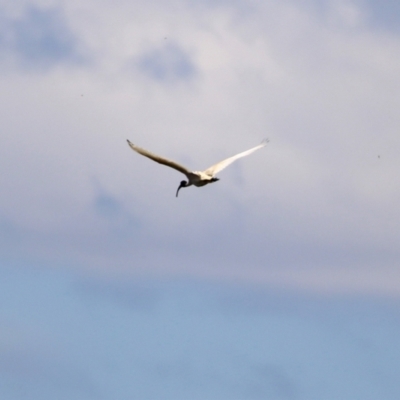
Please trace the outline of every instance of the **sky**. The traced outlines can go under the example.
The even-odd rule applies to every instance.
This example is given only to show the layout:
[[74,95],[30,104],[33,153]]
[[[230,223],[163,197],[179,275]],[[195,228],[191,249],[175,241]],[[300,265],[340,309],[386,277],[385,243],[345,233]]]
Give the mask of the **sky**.
[[[399,399],[400,387],[394,373],[399,370],[400,228],[399,200],[400,138],[400,5],[392,0],[209,1],[45,0],[0,0],[0,299],[0,396],[5,399],[214,399]],[[269,145],[218,174],[219,182],[200,188],[183,188],[176,199],[174,195],[183,175],[132,152],[126,140],[200,171],[218,161],[256,145],[268,137]]]

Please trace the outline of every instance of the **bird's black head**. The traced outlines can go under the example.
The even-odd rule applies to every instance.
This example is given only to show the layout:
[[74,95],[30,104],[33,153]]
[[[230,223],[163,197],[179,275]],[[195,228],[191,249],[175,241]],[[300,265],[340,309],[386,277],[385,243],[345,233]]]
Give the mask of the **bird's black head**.
[[181,181],[176,193],[176,197],[178,197],[179,190],[183,187],[186,187],[188,183],[187,181]]

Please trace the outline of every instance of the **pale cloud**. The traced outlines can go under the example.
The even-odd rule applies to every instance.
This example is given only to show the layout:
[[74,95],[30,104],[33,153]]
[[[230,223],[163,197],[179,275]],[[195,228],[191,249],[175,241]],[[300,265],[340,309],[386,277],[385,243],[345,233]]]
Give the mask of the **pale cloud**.
[[[336,290],[348,287],[394,293],[399,278],[393,262],[398,258],[400,187],[398,181],[400,139],[399,124],[400,49],[397,32],[377,30],[368,23],[369,8],[357,2],[333,2],[322,11],[308,3],[260,2],[209,5],[180,1],[171,3],[91,2],[69,1],[36,8],[47,19],[38,38],[52,37],[63,52],[47,52],[51,62],[64,65],[40,75],[9,70],[0,77],[3,90],[0,96],[4,136],[0,152],[2,199],[2,232],[12,229],[26,239],[26,250],[44,258],[69,259],[88,268],[142,273],[141,263],[150,274],[189,274],[239,280],[247,276],[253,280]],[[258,143],[266,136],[272,140],[266,148],[222,173],[220,182],[201,189],[187,188],[177,200],[174,195],[181,176],[133,153],[126,144],[126,139],[199,170],[219,160]],[[37,29],[37,19],[29,17],[32,5],[21,8],[19,20],[27,22],[24,26]],[[368,282],[353,278],[365,269],[375,269]],[[90,63],[70,64],[82,48]],[[48,49],[42,39],[36,41],[36,56]],[[22,53],[26,62],[36,62],[31,53]],[[301,274],[292,273],[301,264]],[[57,17],[63,23],[55,28]],[[92,184],[99,181],[100,191]]]

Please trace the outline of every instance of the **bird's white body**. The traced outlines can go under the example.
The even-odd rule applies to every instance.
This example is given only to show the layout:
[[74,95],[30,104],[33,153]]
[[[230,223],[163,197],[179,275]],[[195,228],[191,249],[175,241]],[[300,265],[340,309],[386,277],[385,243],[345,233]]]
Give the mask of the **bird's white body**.
[[197,187],[201,187],[206,185],[207,184],[212,182],[213,176],[208,175],[203,172],[199,171],[193,171],[187,175],[189,181],[187,185],[185,186],[193,185]]
[[193,185],[197,187],[201,187],[213,182],[220,180],[214,176],[236,160],[242,157],[246,156],[263,147],[268,143],[268,138],[259,145],[248,150],[226,159],[210,167],[204,171],[190,171],[185,167],[171,160],[161,157],[135,145],[128,140],[127,141],[129,145],[134,151],[159,163],[173,168],[186,175],[188,181],[182,181],[176,193],[176,197],[181,187],[187,187]]

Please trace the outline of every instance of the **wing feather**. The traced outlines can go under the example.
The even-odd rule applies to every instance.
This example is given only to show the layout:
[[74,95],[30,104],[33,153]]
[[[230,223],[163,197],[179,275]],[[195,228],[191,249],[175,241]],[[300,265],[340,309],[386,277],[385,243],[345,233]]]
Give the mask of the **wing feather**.
[[246,156],[249,155],[259,149],[263,148],[269,141],[268,139],[264,139],[259,145],[240,153],[221,161],[205,170],[204,173],[210,176],[214,176],[215,175],[222,170],[238,159]]
[[165,165],[179,171],[180,172],[186,175],[190,174],[191,171],[189,170],[185,167],[173,161],[163,157],[154,154],[138,146],[137,146],[128,140],[127,141],[128,143],[131,148],[138,153],[160,164]]

